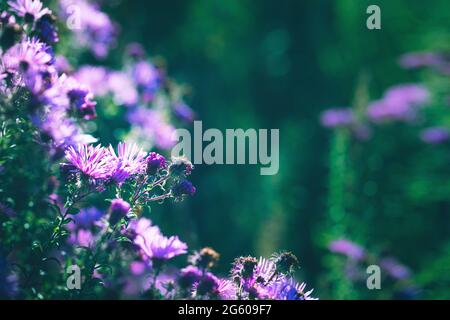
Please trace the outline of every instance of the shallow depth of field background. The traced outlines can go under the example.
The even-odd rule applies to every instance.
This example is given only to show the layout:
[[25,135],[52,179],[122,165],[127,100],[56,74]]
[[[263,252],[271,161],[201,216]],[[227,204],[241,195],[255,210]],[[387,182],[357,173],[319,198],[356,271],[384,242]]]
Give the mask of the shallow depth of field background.
[[[402,123],[375,128],[371,141],[352,143],[352,160],[342,176],[355,182],[344,194],[352,198],[352,206],[341,226],[329,223],[327,216],[330,205],[329,168],[336,159],[330,158],[330,143],[334,132],[321,127],[319,120],[321,111],[334,106],[349,106],[352,102],[360,79],[365,77],[370,99],[378,99],[386,88],[395,84],[422,81],[424,74],[401,69],[397,62],[399,55],[412,51],[450,49],[450,4],[447,0],[423,1],[356,1],[352,0],[326,1],[209,1],[180,0],[167,2],[161,1],[135,0],[131,1],[105,1],[104,9],[122,26],[119,48],[134,40],[143,43],[151,56],[164,59],[171,77],[190,86],[192,91],[188,101],[206,128],[280,128],[280,171],[276,176],[259,176],[259,166],[197,166],[192,177],[198,191],[195,196],[180,204],[153,207],[153,220],[169,233],[176,232],[192,247],[211,246],[221,253],[220,272],[226,273],[234,257],[247,254],[267,255],[278,249],[289,249],[298,256],[302,267],[297,275],[306,280],[320,298],[346,297],[328,283],[337,277],[346,282],[343,269],[330,262],[326,242],[336,235],[350,239],[374,252],[388,253],[412,269],[415,283],[421,288],[421,296],[428,298],[449,298],[450,275],[450,146],[426,146],[417,139],[418,130]],[[369,31],[366,27],[366,7],[376,2],[382,9],[382,30]],[[370,292],[363,286],[356,286],[352,297],[384,297],[378,292]],[[108,63],[119,66],[120,56],[113,54]]]

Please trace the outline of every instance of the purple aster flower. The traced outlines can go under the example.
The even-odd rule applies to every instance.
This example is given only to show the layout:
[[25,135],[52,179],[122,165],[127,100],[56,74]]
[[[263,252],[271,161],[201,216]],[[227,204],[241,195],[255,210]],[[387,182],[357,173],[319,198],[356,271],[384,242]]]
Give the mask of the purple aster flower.
[[360,246],[346,239],[339,239],[341,240],[336,240],[331,242],[329,246],[329,250],[332,252],[342,254],[346,256],[351,259],[358,261],[363,260],[365,257],[365,250]]
[[110,144],[109,149],[110,159],[109,157],[111,172],[111,176],[114,181],[120,184],[122,183],[131,176],[143,172],[145,168],[145,158],[147,154],[135,144],[127,144],[122,142],[118,144],[117,155]]
[[138,236],[142,236],[146,233],[159,234],[160,232],[159,228],[157,226],[153,226],[151,220],[150,220],[146,218],[141,218],[137,220],[132,220],[129,224],[126,233],[128,233],[130,237],[134,239]]
[[7,69],[22,74],[26,74],[35,73],[47,69],[53,58],[48,52],[48,47],[37,39],[33,38],[34,39],[25,39],[8,50],[3,57],[4,64]]
[[427,103],[429,98],[429,91],[424,87],[419,85],[407,84],[403,85],[394,86],[385,93],[383,98],[370,104],[367,111],[369,118],[376,122],[380,122],[386,120],[392,120],[409,121],[414,119],[418,108]]
[[96,117],[95,107],[97,102],[92,101],[93,95],[87,88],[79,83],[73,78],[68,78],[66,84],[67,95],[69,99],[72,109],[76,111],[80,116],[87,120],[90,120]]
[[428,128],[423,130],[420,134],[420,137],[423,142],[430,144],[440,144],[449,140],[450,136],[450,133],[448,129],[440,127],[431,127],[433,128]]
[[405,266],[396,260],[395,258],[388,257],[380,260],[379,265],[393,278],[399,280],[408,279],[411,275],[411,271]]
[[146,159],[146,173],[149,175],[153,175],[157,174],[159,170],[164,169],[167,167],[165,157],[155,152],[151,152],[147,158]]
[[52,12],[48,8],[44,8],[42,2],[39,0],[11,0],[7,3],[15,13],[19,16],[24,18],[26,22],[32,22],[47,14],[49,14]]
[[164,237],[159,231],[159,229],[152,228],[148,228],[145,233],[139,235],[135,238],[134,243],[141,249],[147,259],[162,261],[171,259],[176,256],[187,253],[187,245],[179,240],[178,236]]
[[57,55],[56,57],[55,55],[55,61],[54,66],[57,71],[59,74],[70,73],[72,72],[72,67],[66,57],[65,57],[61,55]]
[[399,63],[403,68],[407,69],[411,69],[423,67],[431,67],[436,66],[440,64],[442,60],[439,54],[431,52],[417,52],[413,53],[408,53],[401,56]]
[[298,284],[294,279],[290,278],[288,279],[284,279],[280,281],[274,283],[268,287],[269,297],[276,300],[319,300],[310,296],[314,289],[305,292],[306,284],[304,283]]
[[130,204],[122,199],[118,198],[113,200],[112,199],[111,204],[109,209],[110,211],[110,223],[111,225],[115,225],[118,221],[127,215],[131,208]]
[[94,236],[90,230],[83,229],[79,229],[73,232],[72,232],[68,240],[69,244],[78,246],[82,247],[91,248],[94,246],[96,240]]
[[106,149],[99,145],[96,146],[79,144],[75,146],[69,146],[65,153],[66,154],[66,158],[72,166],[84,174],[92,178],[97,179],[104,179],[109,177],[109,168],[110,166],[108,153]]
[[80,210],[80,212],[75,215],[72,215],[71,217],[73,221],[74,225],[74,227],[79,228],[87,229],[93,226],[95,222],[99,221],[103,216],[104,212],[100,210],[95,207],[87,207],[89,208],[84,208]]
[[201,278],[203,275],[203,271],[198,268],[194,266],[188,266],[182,269],[181,268],[177,281],[179,285],[182,289],[189,290],[192,288],[195,283],[199,282]]
[[83,66],[74,74],[74,78],[76,79],[90,90],[96,95],[103,96],[107,94],[109,90],[107,80],[108,82],[108,72],[105,68],[101,67],[89,66]]
[[137,104],[138,100],[138,93],[131,78],[125,73],[116,71],[112,72],[108,75],[108,83],[109,89],[113,94],[114,99],[116,103],[120,105],[131,106]]
[[185,157],[173,157],[169,169],[170,174],[178,177],[189,176],[194,168],[194,167],[190,161]]
[[324,111],[321,115],[321,123],[324,127],[331,128],[342,127],[351,125],[354,121],[354,118],[352,110],[348,108],[334,108]]
[[128,120],[133,126],[132,132],[134,132],[138,137],[142,137],[143,140],[149,141],[161,149],[169,149],[174,146],[175,142],[174,138],[175,128],[170,124],[167,121],[160,112],[143,107],[136,107],[128,113]]
[[78,8],[80,15],[80,25],[73,29],[77,37],[78,43],[87,48],[98,58],[105,58],[109,52],[110,48],[114,45],[117,32],[116,28],[106,13],[99,10],[97,6],[85,0],[61,0],[60,4],[62,8],[61,12],[64,18],[68,18],[67,14],[71,11],[66,9],[76,6]]
[[36,21],[35,30],[35,31],[40,39],[44,42],[48,44],[54,44],[58,42],[59,40],[58,31],[56,25],[56,19],[53,15],[49,14],[45,14]]
[[177,198],[180,197],[187,196],[191,196],[195,194],[196,193],[196,189],[190,181],[186,180],[182,180],[182,181],[177,183],[172,187],[171,191],[173,196]]
[[175,116],[181,120],[187,122],[191,122],[193,121],[195,116],[193,111],[189,106],[184,103],[180,102],[181,103],[176,103],[173,109]]
[[135,82],[138,86],[146,91],[155,92],[159,88],[160,82],[160,73],[156,67],[152,64],[147,61],[139,61],[133,66],[132,71],[133,78]]

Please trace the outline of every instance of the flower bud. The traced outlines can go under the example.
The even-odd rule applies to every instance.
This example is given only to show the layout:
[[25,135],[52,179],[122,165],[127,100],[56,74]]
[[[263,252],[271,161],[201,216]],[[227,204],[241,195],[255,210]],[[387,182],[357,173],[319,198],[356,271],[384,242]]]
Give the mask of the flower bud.
[[146,163],[147,165],[146,169],[146,173],[151,176],[156,174],[160,169],[162,169],[166,168],[166,161],[165,157],[157,153],[153,152],[152,151],[146,159]]
[[177,198],[180,197],[187,195],[187,196],[191,196],[196,193],[196,189],[190,181],[186,180],[182,180],[182,181],[174,185],[171,190],[172,191],[172,195]]
[[111,225],[115,225],[119,220],[126,216],[129,211],[131,207],[129,203],[119,198],[112,200],[110,207],[110,223]]

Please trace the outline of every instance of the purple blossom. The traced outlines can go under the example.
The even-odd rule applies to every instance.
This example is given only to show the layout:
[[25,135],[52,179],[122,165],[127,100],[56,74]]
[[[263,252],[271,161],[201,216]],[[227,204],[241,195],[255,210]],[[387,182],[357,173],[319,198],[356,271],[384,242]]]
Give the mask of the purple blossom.
[[329,128],[344,127],[353,124],[354,118],[352,110],[348,108],[335,108],[324,111],[321,116],[321,124],[325,127]]
[[195,194],[196,193],[196,189],[190,181],[186,180],[182,180],[181,182],[177,183],[172,187],[171,191],[174,197],[181,197],[186,195],[191,196]]
[[138,93],[136,89],[132,80],[126,73],[122,72],[115,71],[108,74],[108,85],[109,89],[113,94],[114,99],[116,103],[120,105],[131,106],[136,105],[138,101]]
[[433,127],[425,129],[420,133],[420,137],[423,142],[430,144],[440,144],[449,140],[450,136],[450,133],[448,129],[441,127]]
[[61,0],[60,4],[62,8],[61,12],[64,18],[68,18],[67,14],[72,11],[67,9],[75,7],[79,9],[79,25],[73,28],[79,44],[90,49],[93,54],[98,58],[105,58],[108,54],[110,49],[114,45],[117,31],[116,28],[108,16],[108,15],[98,9],[96,5],[92,4],[85,0]]
[[111,145],[109,147],[109,151],[110,157],[109,157],[111,172],[111,178],[116,182],[120,184],[122,183],[132,175],[142,173],[145,167],[145,158],[147,154],[135,144],[128,144],[120,142],[117,149],[117,155]]
[[146,159],[146,173],[149,175],[155,175],[158,171],[167,167],[166,161],[165,157],[155,152],[151,152]]
[[84,208],[80,210],[80,212],[75,215],[72,215],[71,218],[73,219],[74,227],[79,228],[87,229],[93,226],[95,222],[99,221],[103,216],[104,212],[100,210],[95,207],[87,207],[89,208]]
[[305,292],[306,283],[297,283],[293,278],[283,279],[280,281],[276,281],[268,287],[269,298],[277,300],[319,300],[310,296],[313,291],[313,289]]
[[110,211],[110,223],[111,225],[115,225],[118,221],[127,215],[131,208],[130,204],[122,199],[118,198],[111,200],[111,204],[109,209]]
[[161,78],[160,73],[156,67],[152,64],[147,61],[139,61],[133,66],[132,71],[133,78],[136,84],[146,92],[154,93],[159,87]]
[[85,119],[88,120],[95,118],[96,114],[95,110],[96,102],[92,101],[93,95],[85,86],[80,84],[73,78],[68,78],[66,84],[67,95],[69,99],[71,107]]
[[175,132],[175,128],[167,122],[167,121],[159,111],[154,110],[143,107],[136,107],[128,113],[128,120],[134,127],[132,131],[139,137],[141,137],[145,140],[150,141],[159,148],[164,149],[169,149],[174,146],[175,142],[173,138]]
[[401,280],[409,278],[411,275],[411,271],[405,266],[399,262],[394,258],[388,257],[389,258],[384,258],[380,260],[380,265],[389,275],[395,279]]
[[331,242],[329,246],[329,250],[332,252],[342,254],[346,256],[351,259],[358,261],[363,260],[365,257],[365,250],[360,246],[346,239],[339,239],[341,240],[336,240]]
[[109,175],[109,170],[110,166],[108,153],[106,149],[105,149],[99,145],[96,146],[79,144],[75,146],[69,146],[65,153],[67,159],[71,165],[84,174],[92,178],[97,179],[106,179]]
[[177,281],[181,288],[185,289],[186,290],[190,290],[195,283],[199,282],[201,278],[203,275],[203,271],[198,268],[199,267],[192,266],[188,266],[182,269],[181,268]]
[[168,238],[161,234],[159,228],[148,227],[142,234],[138,234],[134,239],[134,243],[140,248],[144,255],[144,257],[153,260],[167,260],[171,259],[176,256],[187,253],[187,245],[179,240],[178,236],[172,236]]
[[427,103],[429,99],[429,93],[427,89],[421,85],[408,84],[404,85],[394,86],[385,93],[383,98],[370,104],[367,111],[369,118],[375,122],[380,122],[386,120],[392,120],[409,121],[414,119],[418,108]]
[[173,109],[174,111],[175,116],[181,120],[187,122],[191,122],[193,121],[195,116],[193,111],[187,104],[180,102],[181,103],[176,103]]
[[83,229],[79,229],[74,232],[72,232],[68,240],[69,244],[76,245],[82,247],[92,248],[94,246],[96,239],[93,234],[90,230]]
[[416,52],[412,53],[408,53],[400,57],[399,63],[403,68],[408,69],[412,69],[424,67],[430,67],[444,74],[450,74],[450,64],[449,55],[433,52]]
[[19,16],[24,18],[26,22],[32,22],[47,14],[49,14],[52,12],[48,8],[44,8],[42,2],[39,0],[11,0],[7,3],[15,13]]
[[38,19],[35,26],[35,30],[38,35],[39,38],[44,42],[48,44],[54,44],[58,42],[59,40],[58,31],[56,27],[56,22],[54,16],[50,14],[47,14]]
[[101,67],[87,66],[83,66],[74,74],[74,78],[84,85],[96,95],[103,96],[107,94],[109,89],[108,86],[108,72],[105,68]]

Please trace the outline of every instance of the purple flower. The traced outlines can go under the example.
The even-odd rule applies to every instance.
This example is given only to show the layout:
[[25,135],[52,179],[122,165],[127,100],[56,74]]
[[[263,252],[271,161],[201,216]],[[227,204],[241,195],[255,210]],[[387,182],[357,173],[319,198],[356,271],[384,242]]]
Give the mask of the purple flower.
[[195,116],[193,111],[189,106],[184,103],[176,103],[174,107],[174,113],[176,117],[183,121],[187,122],[191,122],[193,121]]
[[312,290],[305,292],[306,284],[304,283],[297,283],[292,277],[287,279],[283,279],[274,283],[268,287],[269,297],[275,300],[319,300],[316,298],[311,297]]
[[79,229],[74,232],[72,232],[68,240],[69,245],[70,244],[75,245],[83,247],[92,248],[94,245],[96,240],[94,236],[90,230],[83,229]]
[[175,256],[187,253],[187,245],[179,240],[178,236],[166,237],[160,233],[159,228],[154,228],[148,227],[143,234],[138,234],[134,240],[134,242],[141,250],[146,258],[153,260],[167,260],[171,259]]
[[160,170],[166,168],[166,161],[165,157],[157,153],[153,152],[152,151],[146,159],[146,173],[149,175],[154,175]]
[[134,239],[138,236],[142,236],[146,233],[148,232],[153,234],[154,233],[160,233],[160,231],[158,227],[157,226],[153,226],[151,220],[150,220],[146,218],[139,218],[141,219],[131,221],[128,226],[127,231],[128,234],[130,234],[130,237]]
[[174,146],[175,142],[173,138],[174,137],[175,129],[172,125],[170,125],[160,112],[143,107],[137,107],[128,113],[128,120],[133,126],[132,133],[133,133],[144,140],[149,141],[153,144],[162,149],[169,149]]
[[133,77],[136,84],[141,88],[147,92],[151,92],[152,93],[156,91],[159,87],[160,83],[160,73],[156,67],[150,63],[146,61],[139,61],[133,66],[132,71]]
[[376,122],[380,122],[386,120],[394,120],[407,121],[414,119],[418,108],[427,103],[429,98],[429,93],[427,89],[421,85],[408,84],[404,85],[394,86],[385,93],[383,98],[370,104],[367,111],[369,118]]
[[142,173],[145,167],[145,161],[146,153],[135,144],[128,144],[120,142],[117,149],[117,156],[111,145],[109,147],[109,151],[110,157],[109,157],[111,172],[111,176],[114,181],[120,184],[122,183],[132,175]]
[[416,52],[414,53],[408,53],[401,56],[399,63],[403,68],[410,69],[423,67],[427,67],[439,65],[442,61],[440,56],[438,54],[431,52]]
[[109,89],[113,94],[114,99],[116,103],[120,105],[131,106],[137,104],[138,100],[138,93],[131,78],[125,73],[116,71],[112,72],[108,75],[108,85]]
[[180,273],[177,281],[181,288],[185,289],[186,290],[190,290],[195,283],[199,282],[201,278],[203,275],[203,271],[198,268],[194,266],[188,266],[180,270]]
[[449,140],[450,136],[450,133],[448,129],[440,127],[431,127],[433,128],[428,128],[423,130],[420,134],[420,137],[423,142],[430,144],[440,144]]
[[112,199],[111,204],[109,209],[110,211],[110,223],[111,225],[115,225],[118,221],[127,215],[131,208],[130,204],[122,199],[118,198],[113,200]]
[[90,207],[88,208],[84,208],[80,210],[80,212],[75,215],[72,215],[71,218],[72,218],[76,228],[80,228],[87,229],[91,227],[95,222],[99,220],[103,217],[104,213],[105,212],[101,211],[95,207]]
[[346,256],[351,259],[359,261],[365,258],[365,251],[363,248],[356,244],[348,240],[344,239],[339,239],[341,240],[336,240],[331,242],[329,246],[329,250],[332,252],[342,254]]
[[389,258],[384,258],[380,260],[380,265],[389,275],[395,279],[401,280],[409,278],[411,275],[411,271],[405,266],[400,263],[394,258],[388,257]]
[[26,22],[32,22],[47,14],[49,14],[52,12],[47,8],[43,8],[43,3],[39,0],[12,0],[7,3],[15,13],[19,16],[24,18]]
[[46,70],[53,58],[48,52],[46,45],[38,40],[34,38],[32,39],[26,39],[12,47],[7,51],[3,57],[3,62],[7,70],[29,76],[41,71]]
[[87,66],[83,66],[74,74],[74,78],[75,78],[81,83],[94,93],[94,94],[99,96],[103,96],[107,94],[109,90],[107,80],[108,82],[108,72],[105,68],[101,67]]
[[172,187],[171,191],[173,196],[177,198],[180,197],[187,195],[187,196],[191,196],[195,194],[196,190],[196,189],[190,181],[186,180],[182,180],[181,182],[177,183]]
[[109,175],[109,170],[110,166],[108,153],[106,149],[105,149],[99,145],[96,146],[79,144],[75,146],[69,146],[65,153],[67,159],[71,165],[84,174],[92,178],[97,179],[106,179]]
[[73,11],[67,9],[73,8],[75,5],[79,11],[79,25],[73,28],[79,44],[90,49],[93,54],[98,58],[105,58],[107,55],[110,49],[115,43],[116,29],[109,17],[103,12],[99,10],[97,6],[92,4],[85,0],[61,0],[60,4],[62,8],[61,12],[64,18],[68,18],[68,14]]
[[39,38],[44,42],[48,44],[54,44],[58,42],[59,41],[58,32],[56,25],[56,21],[54,16],[50,14],[46,14],[37,20],[35,27],[35,30],[38,35]]
[[354,121],[354,118],[352,110],[348,108],[335,108],[324,111],[321,116],[321,123],[324,127],[331,128],[342,127],[351,125]]
[[87,88],[79,83],[73,78],[68,78],[66,84],[67,95],[69,99],[72,109],[76,111],[82,117],[87,120],[95,118],[96,114],[95,110],[96,102],[92,101],[93,95]]

